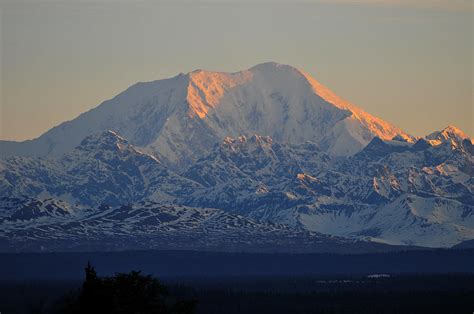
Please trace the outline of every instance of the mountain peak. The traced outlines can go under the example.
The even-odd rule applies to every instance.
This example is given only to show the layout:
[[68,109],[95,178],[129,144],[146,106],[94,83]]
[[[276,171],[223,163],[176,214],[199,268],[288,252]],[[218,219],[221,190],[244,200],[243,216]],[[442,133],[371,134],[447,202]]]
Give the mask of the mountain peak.
[[452,125],[449,125],[440,131],[436,131],[426,136],[426,139],[430,141],[433,144],[438,144],[450,141],[452,141],[457,142],[455,143],[461,142],[465,139],[471,139],[468,135],[458,128]]
[[[259,134],[272,137],[275,142],[302,143],[309,141],[313,142],[332,155],[345,156],[354,154],[364,148],[374,136],[388,140],[399,134],[407,135],[391,124],[369,114],[339,97],[306,73],[291,66],[272,62],[267,62],[239,72],[231,73],[198,70],[169,79],[137,84],[122,93],[74,119],[52,129],[37,139],[28,143],[8,144],[8,155],[24,155],[23,150],[33,155],[60,155],[68,152],[81,143],[83,139],[91,134],[110,129],[115,130],[129,140],[131,144],[155,155],[165,162],[176,165],[197,159],[209,152],[215,144],[220,143],[226,136],[235,137],[241,135]],[[0,144],[0,155],[4,154],[2,148]]]
[[469,138],[469,136],[460,129],[452,125],[449,125],[441,131],[441,134],[446,137],[451,137],[455,136],[460,138],[463,139]]
[[89,155],[90,153],[96,157],[104,154],[109,157],[114,156],[116,153],[120,156],[139,156],[157,163],[161,163],[156,157],[137,148],[126,139],[121,136],[116,132],[112,130],[104,130],[106,131],[99,132],[86,137],[75,149],[76,153]]
[[[397,135],[410,140],[409,135],[385,121],[369,114],[363,110],[343,99],[305,72],[292,66],[273,62],[265,62],[243,71],[232,73],[203,71],[199,70],[190,73],[190,83],[188,89],[187,101],[190,108],[190,116],[196,116],[201,119],[214,120],[219,126],[223,124],[238,125],[238,130],[224,134],[222,138],[228,135],[247,134],[255,133],[272,136],[275,140],[280,140],[273,130],[275,125],[287,123],[286,121],[271,121],[279,116],[284,115],[297,120],[314,119],[318,121],[319,117],[307,117],[313,111],[326,112],[327,116],[324,123],[313,122],[313,125],[322,124],[335,124],[345,117],[340,126],[328,125],[329,128],[334,126],[338,137],[348,136],[358,142],[354,149],[362,149],[375,136],[388,141]],[[223,112],[232,111],[244,109],[235,101],[250,104],[255,103],[255,110],[260,112],[250,112],[243,116],[243,120],[267,120],[268,126],[263,123],[250,129],[242,121],[226,122],[221,121]],[[341,140],[340,147],[331,152],[337,155],[341,154],[350,147],[345,140]],[[290,138],[295,135],[289,134],[285,141],[298,142],[309,140],[309,138]],[[360,124],[362,128],[358,130],[346,130]],[[234,118],[239,115],[235,112]],[[351,150],[348,154],[356,152]]]
[[250,68],[249,71],[255,72],[256,71],[267,71],[282,70],[286,70],[299,71],[298,69],[290,65],[284,64],[279,63],[270,61],[271,62],[266,62],[258,64]]

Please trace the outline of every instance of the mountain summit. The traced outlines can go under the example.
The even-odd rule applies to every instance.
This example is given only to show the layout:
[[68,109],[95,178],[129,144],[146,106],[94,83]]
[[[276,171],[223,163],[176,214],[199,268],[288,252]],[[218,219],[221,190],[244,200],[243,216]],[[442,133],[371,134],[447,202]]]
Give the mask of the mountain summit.
[[0,156],[18,155],[29,156],[58,156],[70,151],[91,134],[110,129],[116,131],[128,139],[130,143],[170,164],[179,164],[196,159],[208,153],[213,146],[228,136],[234,137],[256,134],[270,136],[276,141],[292,143],[314,142],[323,150],[332,155],[341,156],[351,155],[361,150],[376,136],[387,141],[395,136],[412,139],[399,129],[340,98],[327,88],[304,72],[290,66],[270,62],[257,65],[249,69],[234,73],[215,72],[198,70],[163,80],[135,84],[120,94],[72,120],[63,123],[34,140],[22,142],[0,142]]
[[431,142],[431,143],[436,145],[441,143],[448,142],[452,143],[455,145],[457,145],[464,140],[471,140],[469,136],[461,130],[454,126],[450,125],[440,131],[436,131],[426,136],[426,139]]

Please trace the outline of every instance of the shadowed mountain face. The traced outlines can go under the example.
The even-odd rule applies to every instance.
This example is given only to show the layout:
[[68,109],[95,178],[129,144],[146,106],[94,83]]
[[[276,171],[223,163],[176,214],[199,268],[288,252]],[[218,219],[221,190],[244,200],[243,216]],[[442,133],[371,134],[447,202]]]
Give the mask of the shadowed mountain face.
[[421,139],[415,139],[383,121],[342,100],[306,74],[289,66],[267,63],[234,74],[198,71],[165,80],[135,85],[113,99],[71,121],[58,126],[34,141],[18,143],[1,143],[0,174],[0,250],[31,250],[163,248],[230,250],[279,250],[297,252],[388,250],[385,244],[448,247],[474,238],[474,146],[466,134],[452,126]]

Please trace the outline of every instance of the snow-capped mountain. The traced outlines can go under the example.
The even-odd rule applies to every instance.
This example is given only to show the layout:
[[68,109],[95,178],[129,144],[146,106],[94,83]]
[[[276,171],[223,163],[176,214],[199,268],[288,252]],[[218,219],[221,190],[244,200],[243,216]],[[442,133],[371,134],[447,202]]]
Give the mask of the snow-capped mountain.
[[59,157],[44,158],[40,157],[8,157],[0,160],[0,171],[2,179],[0,183],[0,194],[15,197],[19,197],[24,195],[44,198],[56,198],[64,200],[72,204],[91,206],[103,204],[116,205],[137,202],[152,195],[162,200],[171,200],[170,194],[189,193],[197,188],[198,184],[175,174],[164,166],[154,157],[138,150],[125,139],[112,131],[105,131],[87,137],[73,150]]
[[[292,144],[276,142],[268,136],[241,136],[235,139],[227,137],[206,156],[178,172],[170,170],[154,157],[142,152],[111,130],[87,137],[72,151],[56,158],[30,157],[11,157],[1,159],[0,168],[1,183],[0,193],[9,197],[2,199],[4,236],[25,237],[11,228],[17,226],[28,234],[37,234],[36,222],[63,228],[56,225],[57,220],[69,229],[73,222],[87,214],[90,223],[98,226],[103,224],[89,219],[102,216],[110,208],[114,208],[117,220],[112,228],[125,228],[129,221],[126,215],[117,214],[118,208],[145,202],[165,204],[170,208],[186,206],[190,211],[199,208],[212,208],[253,221],[257,224],[278,224],[300,235],[301,230],[355,239],[401,245],[450,246],[474,238],[474,167],[473,146],[470,139],[453,134],[442,140],[420,139],[415,143],[398,140],[384,141],[376,137],[362,151],[348,158],[335,158],[320,149],[315,143]],[[84,225],[74,223],[79,234]],[[12,206],[12,200],[17,200],[18,205]],[[90,231],[105,235],[101,230]],[[139,218],[134,224],[143,223]],[[22,209],[12,211],[13,207]]]
[[238,73],[196,71],[165,80],[136,84],[121,94],[73,120],[54,128],[35,140],[20,143],[0,142],[0,250],[75,249],[169,248],[258,250],[321,251],[387,250],[386,244],[446,247],[474,239],[474,147],[471,139],[459,129],[451,126],[422,138],[416,138],[342,100],[302,71],[285,65],[266,63]]
[[112,99],[70,121],[61,124],[34,140],[19,143],[0,141],[0,155],[45,156],[59,156],[74,149],[86,136],[110,129],[118,132],[133,144],[156,156],[168,164],[183,164],[206,155],[215,143],[220,143],[225,137],[258,134],[271,137],[276,141],[293,143],[314,142],[332,155],[351,155],[366,146],[374,136],[384,139],[390,139],[397,135],[406,138],[411,137],[388,123],[339,98],[328,89],[305,73],[291,66],[274,63],[265,63],[237,73],[214,72],[197,70],[168,79],[136,84]]
[[[348,204],[352,204],[354,209],[360,208],[355,213],[341,217],[327,217],[320,221],[317,215],[303,219],[310,230],[326,231],[315,226],[323,225],[334,234],[345,235],[355,234],[366,235],[377,241],[392,243],[416,243],[423,246],[449,246],[465,240],[474,238],[474,166],[473,147],[471,139],[454,136],[442,142],[434,143],[429,140],[421,139],[414,144],[395,141],[382,141],[376,138],[361,152],[339,163],[333,172],[329,172],[321,180],[331,180],[335,172],[346,174],[347,181],[340,187],[344,187],[346,196],[350,196]],[[351,190],[349,182],[358,182],[357,187]]]
[[324,233],[396,244],[413,244],[427,246],[450,246],[464,240],[474,238],[474,182],[472,178],[474,173],[474,161],[471,139],[455,136],[436,143],[423,139],[413,143],[402,141],[384,141],[376,137],[365,149],[353,156],[343,159],[333,159],[325,153],[317,150],[311,143],[295,145],[272,143],[271,139],[255,136],[249,140],[245,138],[235,140],[227,139],[210,157],[199,160],[183,175],[204,185],[205,189],[188,196],[182,201],[187,204],[211,206],[221,208],[260,220],[282,223]]

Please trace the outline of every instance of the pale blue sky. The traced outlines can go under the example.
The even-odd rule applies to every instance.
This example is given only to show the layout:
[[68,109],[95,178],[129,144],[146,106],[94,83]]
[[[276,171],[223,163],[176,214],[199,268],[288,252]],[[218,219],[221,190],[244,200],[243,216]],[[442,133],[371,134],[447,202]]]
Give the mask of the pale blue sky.
[[1,104],[0,139],[22,140],[36,137],[53,126],[70,119],[112,97],[137,81],[150,81],[198,69],[237,71],[265,61],[274,61],[299,67],[349,101],[415,135],[423,135],[450,124],[456,125],[472,136],[474,132],[473,99],[473,17],[472,0],[357,0],[305,1],[294,4],[284,1],[226,1],[213,2],[188,2],[106,1],[99,4],[91,1],[54,1],[50,2],[4,1],[0,3]]

